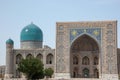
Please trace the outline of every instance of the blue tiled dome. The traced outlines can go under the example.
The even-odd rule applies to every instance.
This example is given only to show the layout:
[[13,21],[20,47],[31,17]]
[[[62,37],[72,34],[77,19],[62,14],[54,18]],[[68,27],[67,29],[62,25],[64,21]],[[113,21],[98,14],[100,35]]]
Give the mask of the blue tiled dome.
[[6,42],[6,44],[14,44],[14,41],[12,39],[8,39]]
[[22,41],[43,41],[43,35],[42,31],[39,27],[32,23],[23,28],[21,32],[20,39]]

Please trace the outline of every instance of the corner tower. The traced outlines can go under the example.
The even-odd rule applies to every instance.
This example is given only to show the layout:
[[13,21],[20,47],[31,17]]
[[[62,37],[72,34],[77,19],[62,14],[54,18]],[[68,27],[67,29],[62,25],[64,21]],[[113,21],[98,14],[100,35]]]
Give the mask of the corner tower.
[[22,29],[20,37],[21,45],[21,49],[33,49],[42,48],[43,40],[43,35],[42,31],[39,27],[32,23],[28,25]]
[[12,39],[8,39],[6,42],[6,67],[5,74],[5,78],[12,78],[13,76],[13,71],[14,67],[13,69],[14,65],[13,67],[14,63],[14,58],[13,51],[14,43]]

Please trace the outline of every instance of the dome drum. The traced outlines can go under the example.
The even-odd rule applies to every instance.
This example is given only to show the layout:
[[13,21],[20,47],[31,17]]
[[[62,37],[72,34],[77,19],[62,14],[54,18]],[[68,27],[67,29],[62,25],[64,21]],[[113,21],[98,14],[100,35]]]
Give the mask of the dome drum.
[[42,48],[42,42],[38,41],[24,41],[22,42],[21,43],[21,49],[33,49]]

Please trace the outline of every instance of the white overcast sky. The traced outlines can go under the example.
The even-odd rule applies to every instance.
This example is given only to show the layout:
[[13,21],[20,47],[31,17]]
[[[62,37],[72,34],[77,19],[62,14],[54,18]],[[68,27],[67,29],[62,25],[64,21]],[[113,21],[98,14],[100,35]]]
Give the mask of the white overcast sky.
[[5,43],[7,39],[12,38],[14,41],[14,48],[16,49],[20,48],[20,33],[23,27],[31,23],[32,22],[38,26],[40,27],[43,32],[44,38],[44,43],[45,45],[49,45],[50,47],[55,48],[56,24],[56,22],[63,22],[63,21],[67,22],[74,21],[72,22],[79,21],[90,21],[109,20],[117,20],[118,22],[118,47],[120,47],[120,27],[119,29],[120,23],[120,0],[0,0],[0,65],[4,65],[5,64],[6,48]]

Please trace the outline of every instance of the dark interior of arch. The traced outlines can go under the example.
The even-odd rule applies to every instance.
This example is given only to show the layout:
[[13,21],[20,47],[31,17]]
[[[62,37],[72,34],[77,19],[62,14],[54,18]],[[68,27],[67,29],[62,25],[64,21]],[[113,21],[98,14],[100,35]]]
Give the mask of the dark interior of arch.
[[85,34],[81,36],[75,40],[72,44],[71,48],[72,52],[75,52],[78,51],[76,52],[81,51],[99,51],[99,48],[97,42],[91,37]]

